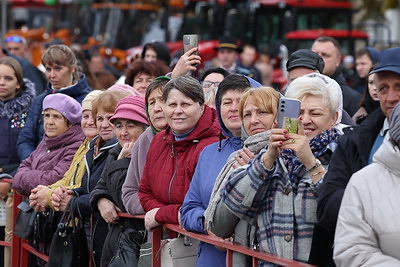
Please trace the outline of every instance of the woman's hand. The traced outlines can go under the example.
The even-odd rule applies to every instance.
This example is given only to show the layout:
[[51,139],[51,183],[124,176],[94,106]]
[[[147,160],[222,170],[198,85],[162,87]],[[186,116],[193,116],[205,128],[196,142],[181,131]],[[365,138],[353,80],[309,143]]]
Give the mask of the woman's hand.
[[0,198],[4,200],[8,197],[7,196],[11,189],[11,185],[10,183],[0,182]]
[[69,201],[73,198],[74,194],[72,190],[68,190],[66,187],[61,185],[58,189],[54,190],[51,197],[51,201],[55,211],[64,211]]
[[368,114],[365,108],[361,106],[353,116],[352,119],[354,122],[358,122],[357,121],[360,117],[367,116]]
[[272,126],[269,144],[267,148],[267,151],[263,154],[263,158],[264,164],[268,169],[271,169],[275,161],[279,156],[282,147],[285,141],[286,142],[288,138],[288,131],[285,129],[276,128],[278,124],[276,120]]
[[134,142],[131,142],[123,144],[123,146],[118,156],[118,160],[124,158],[131,158],[131,154],[132,148],[134,144]]
[[30,207],[31,207],[37,212],[45,212],[48,207],[49,206],[47,202],[47,193],[50,189],[46,186],[40,185],[33,189],[32,188],[29,198]]
[[197,55],[193,54],[193,53],[197,51],[199,49],[196,47],[194,47],[181,56],[173,70],[171,74],[171,78],[175,78],[184,75],[190,71],[194,71],[197,70],[197,66],[201,64],[201,57]]
[[115,206],[113,202],[105,198],[100,198],[102,199],[98,200],[97,205],[101,215],[106,222],[111,224],[112,223],[117,223],[119,219],[118,213],[117,212],[121,210],[119,208]]
[[[237,150],[238,154],[239,155],[235,156],[235,159],[240,166],[242,166],[248,164],[249,161],[254,158],[254,153],[253,153],[247,148],[242,148],[244,149]],[[238,167],[237,164],[233,164],[232,166],[235,170]]]
[[154,229],[160,225],[160,223],[159,223],[155,220],[155,216],[159,208],[155,208],[149,211],[145,214],[145,225],[146,229],[150,232],[154,230]]
[[315,165],[315,158],[312,152],[310,147],[309,142],[304,134],[304,130],[301,118],[298,121],[298,134],[291,133],[286,135],[284,135],[288,137],[283,141],[282,148],[285,149],[292,149],[296,156],[300,161],[305,166],[307,170],[311,168]]

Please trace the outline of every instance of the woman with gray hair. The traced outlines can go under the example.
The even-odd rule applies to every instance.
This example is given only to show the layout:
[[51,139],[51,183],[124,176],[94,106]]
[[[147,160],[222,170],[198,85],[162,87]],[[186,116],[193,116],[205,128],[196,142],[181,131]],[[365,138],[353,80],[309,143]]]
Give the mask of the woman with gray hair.
[[400,186],[400,105],[398,104],[394,109],[391,115],[389,125],[389,132],[378,151],[374,154],[373,163],[354,173],[346,187],[339,211],[334,243],[334,261],[337,266],[400,266],[400,260],[399,250],[400,244],[400,223],[399,208],[400,196],[399,192]]
[[[325,75],[313,73],[296,79],[288,87],[286,97],[295,98],[301,100],[300,116],[298,122],[298,133],[290,133],[285,129],[276,128],[276,121],[272,130],[268,147],[260,152],[249,164],[239,167],[230,177],[221,196],[223,203],[239,218],[251,224],[254,232],[253,245],[264,251],[286,258],[306,262],[309,257],[314,226],[317,221],[316,213],[317,203],[317,190],[326,172],[332,152],[335,147],[336,139],[339,135],[338,130],[334,127],[338,124],[341,107],[341,93],[339,85],[333,80]],[[264,266],[269,264],[261,261],[259,265]]]
[[168,82],[163,90],[164,112],[169,127],[154,136],[148,152],[142,176],[138,195],[142,206],[145,212],[145,226],[147,230],[151,231],[160,224],[169,223],[178,224],[179,211],[189,186],[198,161],[199,155],[205,146],[218,141],[218,137],[220,130],[216,111],[204,104],[205,100],[203,90],[199,82],[190,76],[180,76]]

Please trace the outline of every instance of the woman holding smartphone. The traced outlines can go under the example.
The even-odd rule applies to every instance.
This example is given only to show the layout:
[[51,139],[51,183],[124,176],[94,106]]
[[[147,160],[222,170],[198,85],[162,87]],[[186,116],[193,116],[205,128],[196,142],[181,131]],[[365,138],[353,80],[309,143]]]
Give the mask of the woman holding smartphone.
[[[335,81],[324,75],[314,73],[296,79],[288,87],[286,97],[301,100],[301,106],[298,127],[298,133],[289,133],[287,129],[276,128],[277,122],[271,132],[269,146],[264,149],[247,165],[239,167],[230,177],[221,196],[222,203],[239,218],[252,224],[250,232],[254,232],[254,237],[251,244],[259,249],[285,258],[306,262],[309,257],[314,226],[317,221],[316,215],[317,201],[317,190],[326,172],[336,139],[339,134],[335,127],[340,120],[342,97],[340,87]],[[215,220],[211,231],[225,238],[220,222]]]

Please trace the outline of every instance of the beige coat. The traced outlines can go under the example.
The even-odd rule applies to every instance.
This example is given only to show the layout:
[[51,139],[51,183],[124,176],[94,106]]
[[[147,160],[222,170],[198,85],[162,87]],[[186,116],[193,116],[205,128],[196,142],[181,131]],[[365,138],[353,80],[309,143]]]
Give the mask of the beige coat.
[[335,236],[334,255],[334,259],[337,266],[400,266],[400,149],[396,147],[386,138],[384,142],[374,157],[374,162],[368,166],[355,173],[352,177],[346,188],[339,213]]

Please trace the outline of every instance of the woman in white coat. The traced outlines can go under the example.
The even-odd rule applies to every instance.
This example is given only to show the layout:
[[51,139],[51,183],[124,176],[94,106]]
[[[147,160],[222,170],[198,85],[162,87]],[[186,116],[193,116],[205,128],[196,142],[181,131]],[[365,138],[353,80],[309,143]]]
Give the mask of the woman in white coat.
[[400,105],[396,105],[390,118],[389,134],[387,134],[384,142],[374,156],[373,163],[353,174],[346,188],[341,205],[335,234],[334,259],[337,266],[400,266],[400,163]]

